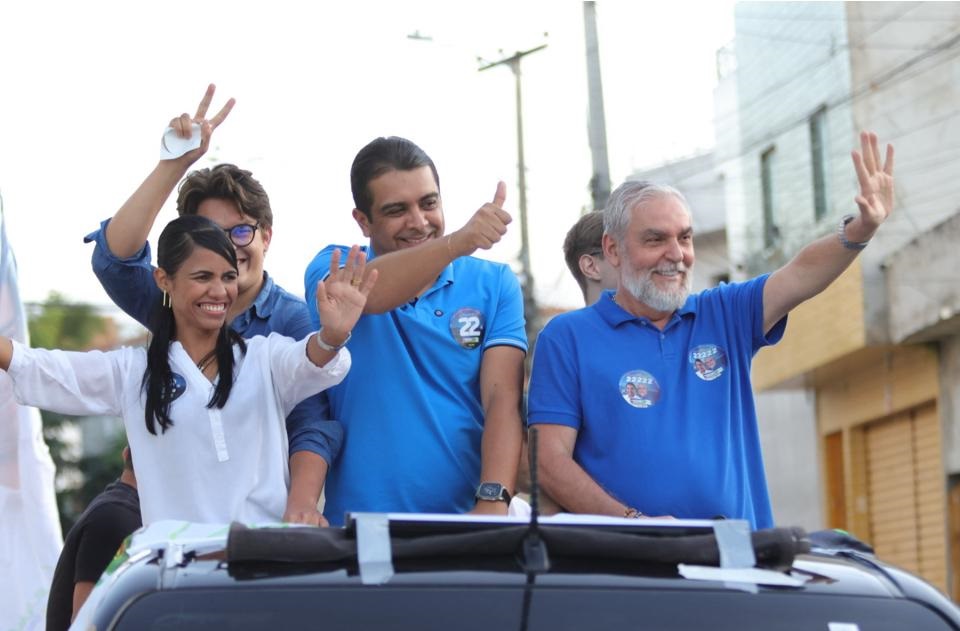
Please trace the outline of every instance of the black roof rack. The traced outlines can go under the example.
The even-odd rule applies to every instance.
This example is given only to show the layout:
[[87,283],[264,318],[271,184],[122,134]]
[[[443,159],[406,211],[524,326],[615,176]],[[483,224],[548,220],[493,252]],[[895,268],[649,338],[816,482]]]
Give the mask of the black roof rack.
[[[594,523],[566,523],[548,518],[539,521],[539,535],[552,557],[583,557],[624,561],[639,561],[651,564],[683,564],[714,566],[721,565],[720,546],[709,522],[642,522],[616,519]],[[446,557],[481,557],[515,555],[520,552],[530,528],[526,521],[497,518],[471,518],[463,516],[454,519],[446,515],[390,515],[389,520],[390,552],[394,560]],[[356,562],[359,557],[355,514],[343,529],[274,527],[250,528],[238,523],[231,524],[227,542],[226,560],[232,564],[250,562],[310,563]],[[757,567],[784,570],[791,566],[796,555],[810,550],[804,531],[796,528],[775,528],[749,533]]]

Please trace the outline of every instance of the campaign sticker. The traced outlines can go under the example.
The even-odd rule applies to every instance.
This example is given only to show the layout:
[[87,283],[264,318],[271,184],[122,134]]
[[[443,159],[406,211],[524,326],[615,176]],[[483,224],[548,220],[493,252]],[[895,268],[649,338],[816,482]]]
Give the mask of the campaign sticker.
[[170,383],[163,393],[163,397],[165,398],[169,395],[169,402],[173,402],[185,392],[186,388],[186,379],[181,375],[174,372],[171,377]]
[[627,403],[636,408],[647,408],[656,404],[661,395],[660,386],[656,379],[649,373],[641,370],[627,372],[619,379],[619,389],[622,397]]
[[483,314],[477,309],[470,307],[465,307],[458,310],[451,316],[450,323],[450,330],[454,339],[458,344],[467,349],[473,349],[479,346],[482,340],[485,329],[485,323]]
[[691,350],[688,360],[697,377],[705,381],[711,381],[720,377],[724,372],[727,366],[727,360],[725,352],[718,346],[711,344],[697,346]]

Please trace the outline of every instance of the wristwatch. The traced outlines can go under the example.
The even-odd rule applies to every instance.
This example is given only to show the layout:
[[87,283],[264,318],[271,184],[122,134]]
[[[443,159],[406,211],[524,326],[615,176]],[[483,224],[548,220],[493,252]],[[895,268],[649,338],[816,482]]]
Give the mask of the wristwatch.
[[853,242],[848,240],[845,233],[846,226],[855,219],[855,215],[849,214],[843,217],[838,228],[838,237],[842,246],[847,249],[857,251],[863,250],[869,242],[869,240],[861,242]]
[[352,336],[352,332],[348,332],[346,339],[340,345],[334,346],[323,341],[321,336],[323,328],[317,331],[315,338],[316,343],[321,349],[333,352],[337,352],[343,348],[350,340]]
[[475,495],[476,501],[502,501],[509,504],[511,497],[508,491],[502,484],[495,482],[482,482],[478,487]]

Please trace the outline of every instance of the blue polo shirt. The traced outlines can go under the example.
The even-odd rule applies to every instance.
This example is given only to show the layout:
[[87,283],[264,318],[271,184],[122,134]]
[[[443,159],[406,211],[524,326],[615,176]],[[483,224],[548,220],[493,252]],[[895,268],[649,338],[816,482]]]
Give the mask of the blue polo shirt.
[[[325,515],[332,525],[342,524],[346,511],[438,512],[451,513],[471,510],[480,474],[480,448],[485,416],[480,397],[480,371],[484,350],[506,344],[526,351],[522,296],[517,279],[508,266],[464,256],[446,267],[425,294],[387,313],[361,316],[348,345],[352,358],[352,369],[343,382],[327,391],[333,416],[342,422],[346,431],[341,456],[327,475]],[[346,253],[346,246],[328,246],[315,257],[305,272],[305,292],[312,297],[318,281],[327,276],[334,247]],[[319,324],[315,303],[308,301],[314,324]]]
[[706,519],[719,515],[749,520],[755,529],[771,527],[773,523],[763,465],[750,374],[751,361],[758,348],[779,341],[785,329],[786,317],[766,335],[763,330],[763,291],[767,275],[744,283],[726,284],[691,296],[661,331],[647,319],[634,317],[616,304],[610,291],[593,306],[554,317],[538,337],[529,389],[529,424],[562,424],[579,430],[573,457],[595,481],[617,499],[647,514]]
[[[153,308],[161,302],[161,292],[154,280],[150,246],[147,241],[139,252],[128,258],[119,258],[110,251],[105,234],[107,220],[102,222],[100,229],[86,236],[84,242],[95,242],[92,264],[95,274],[108,295],[119,308],[147,328]],[[231,328],[246,339],[259,335],[266,336],[274,332],[299,340],[316,331],[311,325],[309,313],[303,300],[279,287],[265,272],[265,282],[253,304],[230,323]],[[331,465],[338,455],[343,437],[343,428],[338,422],[329,420],[328,404],[323,392],[299,403],[286,419],[290,452],[307,451],[320,455]]]

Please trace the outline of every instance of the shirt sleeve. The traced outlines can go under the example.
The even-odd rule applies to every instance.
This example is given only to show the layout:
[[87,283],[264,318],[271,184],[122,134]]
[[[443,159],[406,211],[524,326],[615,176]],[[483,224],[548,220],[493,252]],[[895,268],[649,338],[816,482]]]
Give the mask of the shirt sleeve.
[[[763,292],[770,274],[765,274],[747,281],[723,286],[722,290],[727,292],[729,298],[724,300],[724,319],[729,323],[733,323],[737,334],[745,348],[754,354],[762,347],[778,343],[785,333],[787,316],[785,316],[772,327],[769,332],[764,331]],[[750,314],[750,318],[744,318],[741,314]]]
[[84,238],[85,242],[94,242],[95,246],[91,261],[94,273],[111,300],[122,310],[147,328],[154,309],[160,302],[161,292],[154,280],[150,246],[148,242],[135,254],[128,258],[119,258],[111,252],[107,243],[105,232],[109,219],[102,222],[100,229],[89,234]]
[[784,335],[789,314],[784,315],[769,331],[763,331],[763,294],[766,282],[769,278],[769,274],[765,274],[748,283],[752,285],[750,299],[755,308],[753,316],[755,324],[754,351],[764,346],[777,344]]
[[351,357],[348,349],[342,348],[326,365],[319,367],[313,364],[307,356],[306,345],[311,338],[307,337],[301,340],[295,340],[273,332],[267,339],[271,376],[276,391],[280,398],[280,402],[284,415],[288,415],[295,405],[306,398],[341,382],[349,371],[351,364]]
[[573,345],[565,342],[562,330],[553,323],[549,323],[537,337],[529,384],[528,407],[528,426],[540,423],[565,425],[579,430],[582,423],[583,412],[580,397],[580,383]]
[[307,305],[312,331],[318,330],[320,326],[319,316],[316,304],[316,290],[317,284],[329,275],[329,268],[333,252],[338,248],[341,252],[341,263],[345,263],[349,247],[337,245],[328,245],[316,255],[307,267],[304,276],[304,298]]
[[[338,420],[331,419],[329,401],[325,391],[301,400],[286,417],[290,454],[306,451],[320,455],[330,466],[338,456],[343,440],[344,433],[342,425]],[[283,313],[287,318],[277,332],[294,339],[300,340],[312,334],[317,329],[311,326],[309,313],[303,302],[288,294],[284,302]]]
[[497,306],[490,330],[484,341],[484,350],[499,345],[508,345],[517,347],[526,352],[528,347],[526,334],[522,291],[515,275],[508,266],[503,265],[500,270],[499,294]]
[[13,340],[13,355],[8,372],[14,383],[14,393],[19,403],[44,409],[63,414],[78,415],[98,415],[121,416],[125,379],[140,379],[143,374],[136,374],[136,369],[130,366],[128,349],[106,352],[95,351],[77,352],[31,348]]

